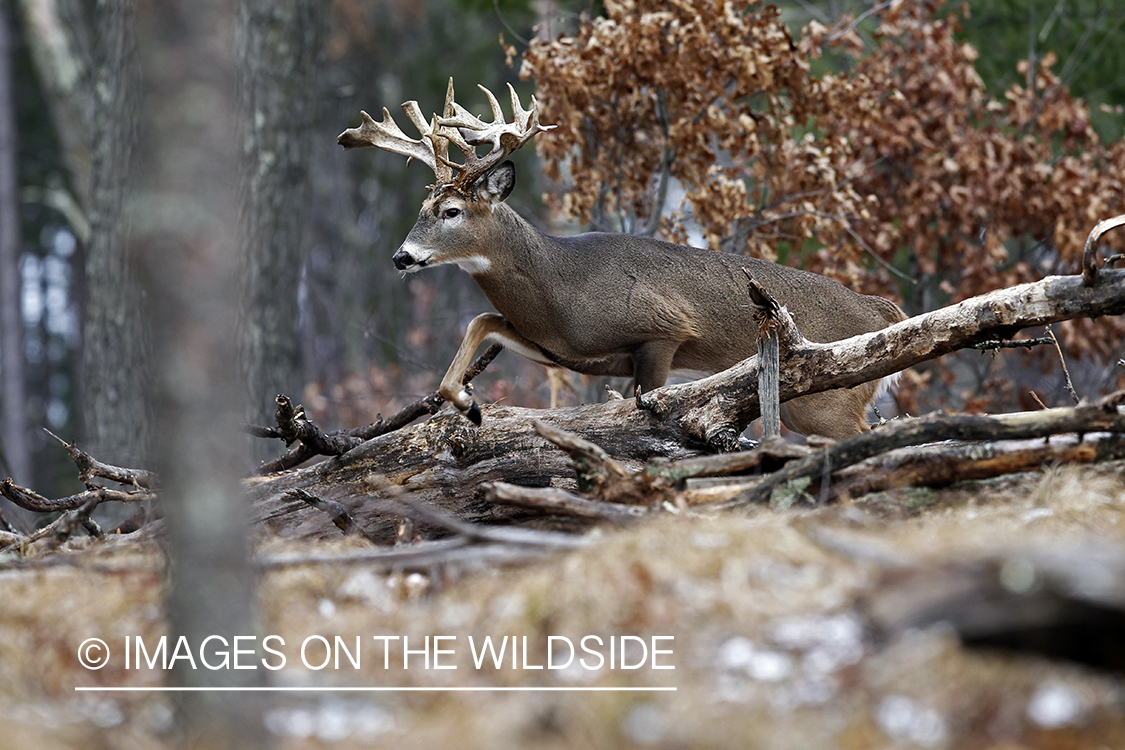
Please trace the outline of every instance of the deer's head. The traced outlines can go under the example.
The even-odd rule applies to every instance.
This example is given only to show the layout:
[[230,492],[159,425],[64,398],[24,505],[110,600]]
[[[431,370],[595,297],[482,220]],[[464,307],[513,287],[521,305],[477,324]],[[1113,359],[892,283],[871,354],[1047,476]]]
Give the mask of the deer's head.
[[[414,272],[428,266],[454,262],[471,273],[485,272],[492,263],[481,251],[494,231],[493,211],[510,193],[515,181],[515,165],[504,159],[539,133],[554,127],[540,125],[537,102],[533,95],[528,109],[523,108],[513,87],[509,84],[513,119],[508,123],[495,96],[486,87],[478,86],[488,99],[493,114],[493,122],[485,122],[454,101],[453,79],[449,80],[442,117],[435,115],[427,123],[416,101],[409,101],[400,106],[421,134],[421,139],[410,138],[399,128],[385,107],[381,123],[363,111],[361,127],[345,130],[337,139],[345,149],[372,146],[421,161],[433,169],[436,180],[421,208],[417,222],[393,258],[396,268],[406,272]],[[464,161],[459,163],[449,159],[449,144],[461,151]],[[492,148],[482,156],[477,155],[476,148],[488,144]]]

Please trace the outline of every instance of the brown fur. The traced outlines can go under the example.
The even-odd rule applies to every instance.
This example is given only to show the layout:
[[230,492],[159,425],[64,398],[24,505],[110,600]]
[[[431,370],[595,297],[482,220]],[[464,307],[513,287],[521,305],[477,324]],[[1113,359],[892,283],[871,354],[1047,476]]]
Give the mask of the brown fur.
[[[471,196],[445,185],[434,190],[395,260],[405,271],[442,263],[463,263],[500,314],[475,318],[442,384],[442,394],[466,414],[474,406],[459,379],[478,345],[487,339],[498,340],[534,360],[591,375],[632,376],[643,392],[662,386],[671,372],[717,373],[756,353],[754,314],[746,291],[745,268],[788,310],[802,333],[812,341],[826,343],[883,328],[906,318],[900,309],[886,299],[857,294],[829,278],[754,258],[687,247],[636,236],[598,233],[556,238],[539,232],[503,203],[515,174],[505,164],[478,182]],[[802,397],[783,404],[782,419],[793,430],[839,438],[867,430],[865,410],[875,397],[876,382],[855,387]]]

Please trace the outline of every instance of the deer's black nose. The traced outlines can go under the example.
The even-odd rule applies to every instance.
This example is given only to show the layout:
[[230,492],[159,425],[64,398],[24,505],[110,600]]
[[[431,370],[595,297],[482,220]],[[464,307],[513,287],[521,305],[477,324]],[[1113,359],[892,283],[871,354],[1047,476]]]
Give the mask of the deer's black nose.
[[416,263],[413,257],[408,252],[400,250],[393,255],[392,259],[397,270],[405,270]]

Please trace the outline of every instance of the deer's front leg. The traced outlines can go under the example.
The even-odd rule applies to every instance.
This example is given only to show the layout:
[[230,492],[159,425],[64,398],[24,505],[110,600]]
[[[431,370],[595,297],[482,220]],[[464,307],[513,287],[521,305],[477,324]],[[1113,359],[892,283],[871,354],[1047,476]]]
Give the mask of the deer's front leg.
[[498,342],[527,358],[543,364],[552,364],[542,354],[534,343],[520,335],[507,319],[497,313],[487,313],[476,316],[468,325],[465,336],[439,387],[440,395],[455,406],[460,412],[476,425],[481,425],[481,415],[479,407],[468,390],[462,382],[465,371],[469,366],[478,347],[486,341]]

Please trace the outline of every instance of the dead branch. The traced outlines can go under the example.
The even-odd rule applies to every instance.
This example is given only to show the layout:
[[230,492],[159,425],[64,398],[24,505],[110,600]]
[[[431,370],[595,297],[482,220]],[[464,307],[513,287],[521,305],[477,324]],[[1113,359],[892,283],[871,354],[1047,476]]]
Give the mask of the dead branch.
[[578,476],[578,490],[583,493],[596,495],[605,501],[618,504],[657,505],[671,498],[667,485],[657,477],[638,472],[630,473],[616,461],[608,456],[601,447],[572,433],[535,421],[535,432],[571,456],[573,465]]
[[79,473],[78,479],[89,488],[94,478],[102,478],[139,489],[152,490],[156,488],[156,478],[153,473],[145,470],[117,467],[100,462],[88,453],[78,448],[74,442],[69,443],[45,428],[46,433],[60,443],[77,466]]
[[95,494],[80,507],[65,514],[54,527],[50,535],[49,548],[54,549],[63,543],[81,526],[92,536],[99,538],[103,536],[103,532],[95,521],[91,518],[91,514],[102,501],[102,498]]
[[425,422],[372,439],[347,454],[302,469],[248,482],[247,493],[263,533],[286,532],[304,538],[332,538],[340,533],[326,516],[284,494],[297,486],[320,497],[339,501],[356,500],[348,505],[354,521],[382,543],[391,543],[401,511],[390,513],[370,501],[372,475],[408,490],[417,498],[474,524],[512,524],[543,516],[541,511],[488,503],[481,485],[497,481],[532,487],[558,486],[575,489],[575,472],[570,458],[535,433],[535,421],[569,432],[599,446],[628,473],[640,471],[654,457],[685,458],[699,453],[685,444],[678,429],[637,408],[633,399],[545,411],[484,404],[486,421],[478,428],[456,413],[442,412]]
[[[438,414],[427,422],[374,438],[346,454],[301,471],[273,477],[248,489],[263,530],[296,530],[301,537],[331,536],[340,533],[321,513],[284,497],[284,492],[297,486],[325,499],[367,498],[371,492],[368,477],[378,475],[459,517],[475,523],[519,523],[538,516],[533,509],[488,504],[480,485],[498,481],[533,487],[573,487],[573,469],[563,453],[544,449],[543,439],[534,434],[534,422],[538,420],[602,447],[607,455],[634,473],[654,458],[684,459],[698,454],[697,446],[734,448],[740,431],[758,414],[757,357],[753,357],[722,373],[692,383],[662,387],[637,398],[547,411],[485,405],[486,422],[478,429],[456,414]],[[883,330],[831,344],[805,342],[783,312],[779,335],[787,353],[779,374],[781,400],[834,387],[847,387],[896,372],[904,367],[984,341],[1010,338],[1017,329],[1075,317],[1125,313],[1125,271],[1103,269],[1094,287],[1083,286],[1080,277],[1056,277],[992,293],[907,320]],[[360,502],[352,508],[353,518],[378,540],[389,542],[395,538],[395,517]],[[846,465],[835,461],[829,468],[832,472]],[[825,469],[818,463],[816,477]]]
[[[374,423],[361,427],[327,433],[323,433],[312,421],[307,419],[301,406],[294,407],[290,399],[281,394],[277,396],[277,428],[249,425],[244,428],[255,437],[283,439],[287,446],[299,440],[300,445],[279,458],[261,465],[257,473],[265,475],[290,469],[318,455],[341,455],[368,440],[399,429],[424,416],[436,414],[444,403],[444,398],[435,392],[408,405],[386,420],[379,418]],[[462,378],[462,384],[467,385],[485,369],[503,348],[501,344],[493,344],[472,363]]]
[[426,503],[400,487],[379,480],[372,483],[389,494],[399,503],[406,507],[406,514],[419,521],[443,528],[472,542],[527,545],[569,549],[585,546],[589,540],[570,534],[526,528],[494,526],[486,526],[467,522],[433,505]]
[[[779,334],[786,357],[780,368],[780,400],[839,387],[849,387],[890,375],[918,363],[986,341],[1010,337],[1016,330],[1078,317],[1125,314],[1125,271],[1103,269],[1094,285],[1085,287],[1080,276],[1054,277],[982,295],[945,308],[914,317],[878,331],[826,345],[805,340],[783,310]],[[721,373],[695,382],[661,388],[640,396],[640,404],[662,420],[678,425],[689,439],[699,439],[714,449],[731,450],[737,446],[737,436],[759,414],[758,379],[758,357],[752,357]]]
[[851,437],[790,463],[780,470],[764,478],[759,484],[730,500],[714,504],[718,508],[735,508],[768,501],[773,491],[788,482],[807,477],[816,478],[828,470],[836,471],[892,449],[944,440],[994,440],[1039,438],[1068,433],[1125,432],[1125,414],[1116,407],[1125,401],[1125,390],[1093,403],[1074,407],[993,416],[933,414],[913,420],[891,423],[867,433]]
[[1082,276],[1084,285],[1091,286],[1096,282],[1099,270],[1097,266],[1097,243],[1105,233],[1117,227],[1125,225],[1125,213],[1115,217],[1098,222],[1090,232],[1084,247]]
[[987,341],[975,344],[972,348],[982,351],[996,350],[1003,348],[1025,348],[1030,349],[1040,345],[1052,344],[1055,341],[1050,337],[1040,337],[1032,339],[1018,339]]
[[11,479],[7,478],[0,485],[0,494],[22,508],[36,512],[56,512],[77,509],[95,499],[99,502],[120,502],[127,503],[140,502],[154,498],[155,494],[145,489],[130,492],[97,487],[77,494],[57,499],[49,499],[31,490],[15,484]]
[[758,345],[759,357],[758,390],[761,403],[761,422],[763,439],[779,436],[781,427],[780,418],[779,376],[780,368],[780,344],[778,332],[780,325],[780,306],[764,287],[754,280],[749,271],[743,269],[748,281],[748,292],[755,309],[755,316],[758,322]]
[[637,505],[629,505],[591,500],[569,491],[555,487],[525,487],[499,482],[484,485],[486,499],[495,504],[536,510],[548,515],[561,515],[595,521],[602,521],[618,525],[631,523],[652,513],[649,507]]
[[974,443],[946,443],[894,450],[843,469],[832,477],[831,496],[861,497],[872,492],[903,487],[943,487],[962,481],[971,481],[1037,470],[1045,466],[1097,463],[1125,459],[1125,435],[1110,434],[1081,440],[1069,436],[1045,442],[1041,440],[1009,442],[1005,441]]
[[350,535],[354,534],[363,535],[362,529],[354,522],[343,504],[332,500],[324,500],[300,488],[293,488],[287,494],[305,502],[314,508],[327,514],[337,528],[345,535]]
[[[55,548],[69,537],[80,524],[93,536],[102,536],[101,529],[88,517],[99,504],[107,499],[99,496],[102,493],[111,494],[116,491],[102,489],[80,493],[85,496],[84,502],[55,519],[52,523],[14,541],[1,549],[0,554],[20,549],[26,550],[32,543],[47,537],[51,537],[50,548]],[[4,483],[10,483],[10,479]]]
[[673,461],[658,459],[648,465],[646,472],[654,476],[658,476],[670,485],[681,486],[685,480],[696,477],[715,477],[746,473],[753,470],[771,471],[790,460],[807,456],[810,452],[809,447],[793,444],[779,436],[762,441],[758,446],[747,451],[695,457]]

